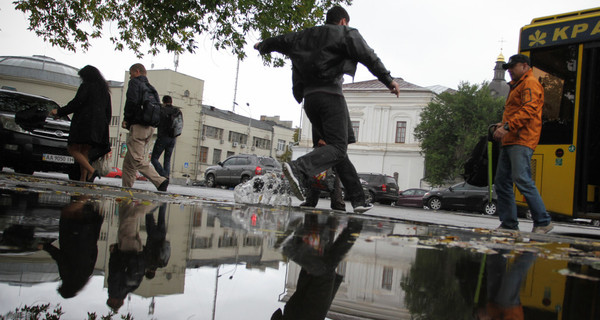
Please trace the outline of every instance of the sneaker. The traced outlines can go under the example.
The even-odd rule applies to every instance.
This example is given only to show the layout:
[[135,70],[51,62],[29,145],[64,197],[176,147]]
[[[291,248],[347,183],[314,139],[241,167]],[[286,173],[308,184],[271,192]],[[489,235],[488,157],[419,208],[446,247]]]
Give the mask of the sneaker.
[[288,180],[291,188],[292,193],[301,201],[305,200],[304,196],[302,192],[302,187],[296,173],[294,173],[294,171],[292,167],[289,163],[284,163],[282,168],[284,174]]
[[373,204],[369,203],[362,203],[364,204],[354,205],[353,204],[353,209],[354,213],[361,214],[373,208]]
[[549,233],[553,228],[554,227],[552,223],[550,222],[548,225],[544,226],[534,226],[532,230],[532,233],[543,234]]
[[167,188],[169,184],[169,179],[165,179],[157,188],[158,191],[166,192],[167,190]]

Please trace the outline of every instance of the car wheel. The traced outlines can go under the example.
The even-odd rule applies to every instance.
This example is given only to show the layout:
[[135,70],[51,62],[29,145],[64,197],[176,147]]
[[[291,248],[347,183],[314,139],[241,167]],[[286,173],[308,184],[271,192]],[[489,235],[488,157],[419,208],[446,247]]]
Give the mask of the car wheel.
[[368,205],[369,204],[373,203],[373,194],[370,192],[366,192],[365,195],[365,201]]
[[437,197],[432,197],[428,202],[428,207],[433,210],[437,210],[441,209],[442,205],[441,200]]
[[496,214],[497,207],[496,206],[496,202],[494,201],[490,202],[486,202],[483,208],[483,213],[487,215],[492,215]]
[[245,175],[246,176],[242,176],[241,179],[240,185],[241,184],[243,184],[250,180],[250,177]]
[[525,214],[525,218],[529,220],[532,220],[532,214],[530,209],[527,209],[526,213]]
[[212,188],[216,187],[216,183],[215,178],[213,174],[210,174],[206,176],[206,186]]
[[593,219],[595,220],[592,220],[591,224],[596,227],[599,227],[600,225],[600,220],[599,220]]

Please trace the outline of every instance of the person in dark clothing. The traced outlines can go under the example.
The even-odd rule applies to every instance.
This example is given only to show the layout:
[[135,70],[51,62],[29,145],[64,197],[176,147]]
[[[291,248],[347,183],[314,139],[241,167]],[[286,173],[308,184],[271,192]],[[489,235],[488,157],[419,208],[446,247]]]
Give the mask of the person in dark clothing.
[[286,319],[299,319],[318,320],[325,319],[339,287],[343,280],[343,276],[336,273],[336,268],[354,244],[359,236],[362,229],[362,220],[356,219],[349,219],[347,225],[334,242],[335,232],[339,223],[336,217],[328,217],[325,223],[319,223],[319,215],[313,214],[306,214],[304,223],[298,226],[292,238],[283,244],[283,253],[293,261],[300,265],[301,269],[295,291],[286,304],[283,311],[279,309],[273,313],[271,320]]
[[88,282],[93,272],[96,263],[98,252],[97,242],[99,238],[103,218],[98,209],[93,202],[87,201],[87,197],[82,197],[73,202],[62,209],[59,224],[59,249],[50,243],[45,243],[42,248],[48,252],[58,265],[59,272],[62,283],[58,291],[63,298],[70,298],[75,296]]
[[348,27],[349,15],[342,7],[334,6],[327,13],[326,24],[287,34],[266,39],[253,46],[262,54],[278,52],[291,58],[293,71],[292,76],[294,96],[299,103],[304,100],[304,109],[312,125],[318,132],[327,145],[316,149],[294,161],[284,163],[283,170],[290,183],[291,188],[297,199],[304,200],[303,189],[307,187],[308,178],[329,168],[333,167],[338,174],[350,199],[355,213],[361,213],[373,207],[366,201],[358,175],[354,166],[350,161],[347,154],[347,147],[349,142],[348,131],[350,120],[348,109],[342,92],[343,74],[354,75],[358,62],[364,65],[394,94],[399,95],[399,87],[381,61],[355,28]]
[[139,233],[140,218],[154,208],[150,205],[136,202],[130,202],[119,204],[119,223],[117,235],[118,239],[118,243],[110,245],[110,253],[107,285],[108,283],[108,294],[107,305],[117,312],[122,305],[128,294],[138,288],[144,277],[146,265],[144,257],[142,242]]
[[130,79],[126,94],[126,100],[124,110],[124,118],[122,124],[123,128],[129,130],[129,134],[127,140],[127,151],[123,164],[122,186],[127,187],[132,187],[136,179],[136,171],[138,171],[152,182],[159,191],[167,191],[169,180],[170,179],[160,176],[151,164],[147,161],[146,147],[152,137],[154,132],[154,128],[145,124],[142,119],[143,114],[141,108],[143,101],[145,92],[148,91],[154,96],[155,101],[159,101],[158,94],[155,89],[149,82],[146,76],[147,72],[145,68],[142,64],[138,63],[130,66]]
[[100,178],[100,174],[93,168],[89,162],[89,151],[93,147],[106,151],[103,155],[110,150],[109,126],[112,114],[111,99],[108,84],[98,69],[88,64],[78,72],[82,80],[75,97],[64,107],[52,110],[51,113],[54,117],[61,117],[73,113],[68,141],[68,151],[73,157],[80,167],[80,180],[83,181],[93,182],[96,177]]
[[[157,138],[154,145],[151,156],[151,162],[158,174],[166,178],[169,178],[171,165],[170,163],[173,150],[175,146],[177,138],[170,135],[171,123],[171,117],[178,112],[180,112],[179,108],[172,105],[172,96],[165,95],[162,100],[163,104],[161,111],[160,123],[158,127]],[[163,166],[161,166],[159,159],[164,150]]]
[[156,222],[152,211],[145,216],[147,236],[146,244],[144,247],[144,255],[146,262],[146,266],[145,275],[147,279],[153,279],[158,268],[162,268],[167,266],[170,256],[170,242],[166,240],[166,235],[167,233],[165,221],[166,209],[167,204],[163,203],[159,208],[158,220]]

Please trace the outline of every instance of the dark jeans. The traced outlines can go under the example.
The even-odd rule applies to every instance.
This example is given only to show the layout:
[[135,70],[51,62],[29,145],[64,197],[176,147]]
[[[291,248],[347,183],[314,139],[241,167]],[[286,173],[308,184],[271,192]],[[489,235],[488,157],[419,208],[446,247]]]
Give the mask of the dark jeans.
[[[170,174],[170,163],[173,150],[177,139],[165,136],[158,136],[153,148],[151,158],[151,163],[155,168],[158,174],[164,177],[168,178]],[[159,159],[164,150],[164,157],[163,166],[160,165]]]
[[297,159],[294,163],[295,167],[304,175],[304,181],[308,181],[308,178],[328,169],[333,167],[341,181],[353,205],[363,203],[365,198],[360,181],[355,168],[347,156],[347,149],[349,136],[348,134],[350,119],[345,99],[343,96],[324,93],[314,93],[305,97],[304,109],[315,131],[316,130],[327,145],[316,148],[309,153]]

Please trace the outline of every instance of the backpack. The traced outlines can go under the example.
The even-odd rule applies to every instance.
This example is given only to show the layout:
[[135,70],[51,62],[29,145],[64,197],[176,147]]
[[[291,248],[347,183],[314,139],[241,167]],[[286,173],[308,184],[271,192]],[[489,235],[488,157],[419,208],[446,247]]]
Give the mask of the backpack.
[[175,138],[181,135],[182,134],[183,126],[183,116],[181,110],[178,109],[170,115],[170,124],[168,133],[170,137]]
[[141,107],[141,124],[150,126],[154,127],[158,127],[160,120],[160,116],[161,106],[160,102],[158,98],[158,94],[154,88],[150,84],[146,84],[146,88],[143,92]]
[[[493,181],[495,176],[499,151],[499,143],[493,140],[492,136],[481,136],[479,141],[475,146],[470,157],[465,164],[463,177],[467,183],[479,187],[488,186],[488,183],[493,184]],[[491,143],[492,153],[492,181],[488,182],[488,166],[490,165],[488,159],[488,149],[489,147],[488,143]]]

